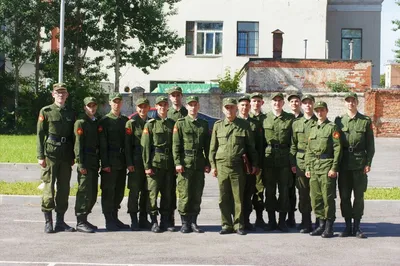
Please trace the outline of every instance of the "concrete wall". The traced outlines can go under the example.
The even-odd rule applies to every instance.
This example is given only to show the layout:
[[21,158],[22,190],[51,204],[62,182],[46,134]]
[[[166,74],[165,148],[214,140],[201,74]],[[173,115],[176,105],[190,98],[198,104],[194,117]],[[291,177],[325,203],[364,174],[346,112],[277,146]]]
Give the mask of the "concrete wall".
[[386,67],[385,72],[385,88],[400,87],[400,64],[396,63],[392,63],[394,64],[389,64],[384,67]]

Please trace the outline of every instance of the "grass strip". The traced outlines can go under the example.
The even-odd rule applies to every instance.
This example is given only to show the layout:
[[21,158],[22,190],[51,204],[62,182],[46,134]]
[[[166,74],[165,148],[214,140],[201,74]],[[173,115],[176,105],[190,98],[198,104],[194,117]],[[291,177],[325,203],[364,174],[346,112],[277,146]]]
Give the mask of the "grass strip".
[[36,148],[36,135],[0,135],[0,145],[1,149],[0,156],[0,162],[5,163],[37,163]]

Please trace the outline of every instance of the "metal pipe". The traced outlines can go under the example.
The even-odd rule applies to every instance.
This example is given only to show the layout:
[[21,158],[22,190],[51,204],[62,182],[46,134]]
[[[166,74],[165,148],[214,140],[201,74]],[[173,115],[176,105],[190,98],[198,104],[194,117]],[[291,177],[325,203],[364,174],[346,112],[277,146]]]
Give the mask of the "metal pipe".
[[325,59],[328,59],[329,57],[329,40],[326,40],[325,49]]
[[304,38],[305,48],[305,53],[304,57],[306,60],[307,56],[307,41],[309,40],[305,39]]
[[353,58],[353,40],[351,40],[349,44],[350,48],[350,52],[349,59],[352,60]]
[[58,82],[61,83],[63,82],[63,66],[64,46],[64,29],[65,9],[65,0],[61,0],[60,11],[60,26],[59,45],[59,65],[58,78]]

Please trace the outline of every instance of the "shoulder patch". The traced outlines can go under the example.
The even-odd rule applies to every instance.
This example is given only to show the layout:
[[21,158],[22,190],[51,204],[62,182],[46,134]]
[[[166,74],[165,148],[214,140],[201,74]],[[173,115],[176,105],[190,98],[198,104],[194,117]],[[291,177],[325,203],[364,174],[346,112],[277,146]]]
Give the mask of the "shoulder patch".
[[98,126],[98,131],[100,134],[103,130],[103,127],[102,126]]
[[39,115],[38,120],[39,122],[43,122],[44,120],[44,116],[43,115]]
[[132,133],[132,129],[128,127],[127,129],[126,127],[125,133],[126,131],[126,135],[131,135]]
[[143,133],[141,134],[147,134],[148,136],[149,132],[149,131],[147,127],[146,126],[143,130]]
[[338,131],[334,131],[332,136],[333,136],[334,139],[339,139],[340,137],[340,133]]
[[176,125],[173,127],[173,131],[174,135],[176,133],[178,133],[178,127]]
[[83,128],[79,127],[77,130],[76,134],[77,132],[77,136],[78,134],[80,136],[84,134]]

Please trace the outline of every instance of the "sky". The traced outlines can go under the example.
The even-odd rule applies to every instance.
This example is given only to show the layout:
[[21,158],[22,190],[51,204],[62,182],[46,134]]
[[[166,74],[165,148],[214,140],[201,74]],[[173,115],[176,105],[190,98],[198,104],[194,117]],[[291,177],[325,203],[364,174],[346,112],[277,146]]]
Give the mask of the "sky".
[[393,31],[394,26],[391,21],[396,19],[400,20],[400,6],[395,3],[395,0],[386,0],[382,3],[381,24],[381,63],[380,72],[384,74],[384,66],[388,60],[394,60],[394,54],[393,50],[395,49],[395,41],[400,38],[400,30],[396,31],[397,32]]

